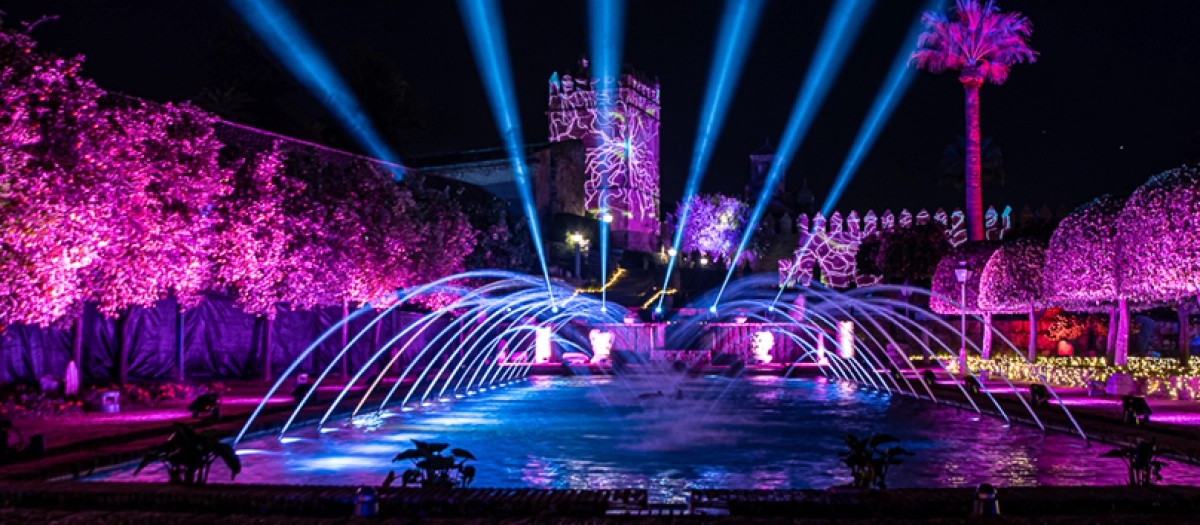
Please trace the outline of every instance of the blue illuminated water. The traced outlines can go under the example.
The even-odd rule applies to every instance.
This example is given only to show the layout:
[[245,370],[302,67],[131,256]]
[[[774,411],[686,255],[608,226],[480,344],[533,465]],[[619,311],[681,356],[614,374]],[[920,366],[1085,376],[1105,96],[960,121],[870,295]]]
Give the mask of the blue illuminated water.
[[[903,446],[918,453],[894,469],[888,481],[891,487],[973,486],[984,481],[1002,486],[1124,484],[1126,475],[1121,461],[1095,458],[1110,446],[1089,446],[1077,437],[1041,434],[1036,428],[1017,425],[1007,428],[1002,420],[940,407],[914,399],[873,393],[850,385],[818,379],[747,378],[734,381],[723,378],[692,378],[680,385],[685,400],[675,400],[675,378],[618,379],[578,377],[574,378],[532,378],[529,382],[418,411],[398,413],[373,430],[334,426],[335,431],[319,433],[313,428],[296,429],[283,444],[273,436],[244,441],[238,449],[245,467],[237,483],[341,484],[348,485],[380,484],[389,470],[406,467],[389,461],[413,439],[433,440],[469,450],[479,458],[476,487],[647,488],[655,501],[680,501],[689,488],[824,488],[850,481],[837,457],[843,434],[889,433],[903,439]],[[1199,469],[1173,465],[1164,471],[1167,483],[1200,485]],[[161,471],[148,471],[133,479],[130,468],[93,478],[120,481],[165,479]],[[211,482],[228,483],[228,473],[220,465],[214,468]],[[666,397],[639,401],[637,395],[661,390]]]

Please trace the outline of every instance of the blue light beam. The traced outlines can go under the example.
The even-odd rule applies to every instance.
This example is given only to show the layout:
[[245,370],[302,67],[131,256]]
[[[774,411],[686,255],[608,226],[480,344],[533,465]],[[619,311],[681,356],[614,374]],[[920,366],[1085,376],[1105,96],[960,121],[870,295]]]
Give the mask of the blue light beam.
[[[894,59],[888,74],[839,172],[834,185],[826,199],[821,211],[824,216],[829,216],[855,174],[900,100],[905,95],[914,75],[913,69],[908,66],[913,45],[922,29],[921,14],[928,11],[940,11],[944,8],[945,0],[929,0],[924,6],[910,27]],[[776,303],[787,284],[798,265],[794,265],[776,296]],[[811,236],[799,252],[807,250],[812,240]]]
[[[894,59],[887,77],[875,99],[866,119],[860,129],[853,145],[839,172],[836,180],[822,207],[822,215],[829,216],[852,179],[883,128],[887,123],[896,106],[906,93],[914,75],[914,70],[908,66],[913,46],[922,28],[921,17],[919,13],[908,31]],[[929,0],[920,12],[939,11],[943,10],[944,0]]]
[[534,244],[547,286],[550,291],[552,304],[554,300],[539,223],[525,162],[524,141],[516,105],[510,64],[502,18],[495,0],[458,0],[459,9],[486,94],[489,100],[495,122],[506,147],[525,214],[529,222]]
[[848,52],[875,0],[838,0],[830,14],[797,98],[767,177],[735,253],[726,276],[713,305],[717,305],[749,242],[771,199],[772,192],[785,172],[806,135]]
[[[712,61],[686,185],[682,200],[683,208],[678,219],[672,247],[676,255],[670,256],[662,289],[666,290],[682,243],[685,225],[690,214],[689,200],[698,192],[729,109],[730,102],[739,82],[746,55],[751,45],[765,0],[727,0],[722,16]],[[661,294],[656,310],[660,312],[667,295]]]
[[403,168],[399,158],[379,135],[360,108],[358,101],[336,70],[314,44],[302,26],[282,4],[275,0],[228,0],[243,20],[301,84],[320,100],[350,135],[371,155],[389,164],[394,177],[400,181],[403,177]]
[[[598,81],[595,87],[598,125],[603,128],[607,137],[615,136],[611,129],[614,123],[611,117],[612,109],[619,94],[619,81],[621,57],[623,50],[623,29],[625,5],[624,0],[590,0],[588,4],[590,47],[592,58],[591,69],[592,77]],[[600,219],[599,228],[601,263],[601,310],[606,310],[608,277],[607,270],[607,258],[612,214],[608,206],[607,191],[609,183],[605,172],[600,185],[599,201]]]

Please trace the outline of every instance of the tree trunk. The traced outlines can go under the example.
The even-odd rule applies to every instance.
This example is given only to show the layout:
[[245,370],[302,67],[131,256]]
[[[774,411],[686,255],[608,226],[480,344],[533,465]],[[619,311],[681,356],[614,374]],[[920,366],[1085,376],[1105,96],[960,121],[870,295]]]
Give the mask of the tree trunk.
[[966,217],[969,240],[974,241],[982,241],[985,237],[984,233],[981,170],[981,148],[979,102],[979,89],[982,79],[972,80],[963,83],[966,93],[966,134],[965,163]]
[[272,345],[273,319],[270,315],[265,318],[265,326],[263,338],[263,345],[262,364],[261,377],[263,381],[270,381],[272,378]]
[[992,313],[983,313],[983,329],[981,353],[983,360],[990,360],[993,339],[992,320]]
[[185,379],[185,349],[184,344],[185,322],[185,312],[182,308],[178,308],[176,320],[175,346],[176,362],[176,380],[182,383]]
[[1116,339],[1118,330],[1119,314],[1118,308],[1114,306],[1110,310],[1110,316],[1105,351],[1106,365],[1110,367],[1114,365],[1115,359],[1115,355]]
[[72,349],[72,359],[75,363],[81,377],[83,376],[82,348],[83,344],[84,316],[84,312],[81,310],[76,320],[73,336]]
[[[341,345],[339,352],[346,348],[349,340],[348,336],[349,322],[344,322],[341,328]],[[343,378],[349,378],[348,363],[348,356],[345,355],[340,364],[340,370]],[[349,307],[348,300],[344,299],[342,305],[342,320],[344,321],[349,317]]]
[[1127,364],[1128,348],[1129,324],[1129,317],[1127,301],[1124,297],[1118,301],[1118,313],[1119,317],[1117,334],[1114,351],[1114,365],[1119,366],[1124,366]]
[[1029,334],[1027,352],[1028,350],[1028,360],[1030,364],[1035,364],[1037,357],[1037,326],[1038,316],[1035,307],[1030,307],[1028,312],[1029,324]]
[[118,353],[117,374],[117,384],[124,385],[128,383],[128,367],[129,357],[125,337],[126,328],[131,308],[127,308],[119,315],[114,324],[114,342],[117,346]]
[[1190,360],[1190,321],[1189,317],[1190,309],[1190,305],[1186,299],[1182,299],[1178,302],[1177,309],[1179,334],[1178,337],[1178,344],[1179,352],[1178,357],[1182,368],[1189,368]]
[[[373,332],[372,355],[380,350],[380,339],[383,320],[379,319],[377,323],[375,324]],[[382,376],[386,370],[386,362],[381,359],[376,361],[379,368],[378,373]],[[382,316],[384,312],[380,311],[377,315]]]

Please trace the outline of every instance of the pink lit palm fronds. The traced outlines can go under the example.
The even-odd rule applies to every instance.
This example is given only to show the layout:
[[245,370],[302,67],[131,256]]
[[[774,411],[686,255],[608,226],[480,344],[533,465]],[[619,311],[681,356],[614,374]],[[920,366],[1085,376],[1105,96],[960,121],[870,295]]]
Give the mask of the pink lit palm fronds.
[[917,67],[937,73],[950,69],[960,71],[978,68],[978,80],[1002,85],[1006,80],[1011,65],[1024,62],[1034,63],[1038,55],[1027,42],[1032,33],[1032,23],[1020,13],[1001,13],[994,1],[958,0],[949,14],[932,11],[924,13],[922,21],[926,29],[919,37],[917,49],[910,59]]

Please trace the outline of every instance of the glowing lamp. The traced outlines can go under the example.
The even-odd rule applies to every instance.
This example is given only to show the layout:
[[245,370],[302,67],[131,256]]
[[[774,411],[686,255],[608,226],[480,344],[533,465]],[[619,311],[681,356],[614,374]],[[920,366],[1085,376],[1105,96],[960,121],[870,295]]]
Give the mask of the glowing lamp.
[[583,244],[585,241],[584,237],[578,233],[573,233],[570,237],[571,241],[575,244]]
[[738,324],[743,324],[747,322],[747,318],[743,315],[740,315],[735,318],[735,322]]
[[550,362],[551,354],[551,329],[547,326],[541,326],[536,329],[535,338],[535,363],[546,363]]
[[715,313],[717,312],[717,308],[716,305],[714,305],[709,308],[710,313]]
[[854,321],[844,320],[838,323],[838,350],[839,356],[845,359],[850,359],[854,357]]
[[609,213],[605,212],[600,215],[600,220],[606,223],[611,223],[613,220],[613,215]]
[[667,253],[669,257],[676,257],[678,253],[678,252],[675,248],[671,248],[667,250]]
[[663,311],[661,306],[657,307],[656,307],[654,311],[657,314],[661,314],[662,312]]
[[774,336],[768,331],[760,331],[755,333],[751,341],[754,358],[758,363],[764,364],[768,364],[772,361],[771,351],[774,345]]
[[624,325],[625,324],[629,325],[635,323],[637,319],[634,315],[628,315],[623,318]]
[[707,256],[702,255],[700,260],[700,264],[703,266],[707,265],[709,262],[709,258],[708,260]]
[[613,334],[599,329],[592,329],[589,333],[589,339],[593,353],[591,362],[596,363],[606,361],[610,359],[613,338]]
[[965,283],[970,277],[972,272],[967,266],[966,261],[961,261],[954,271],[957,282],[961,283]]

